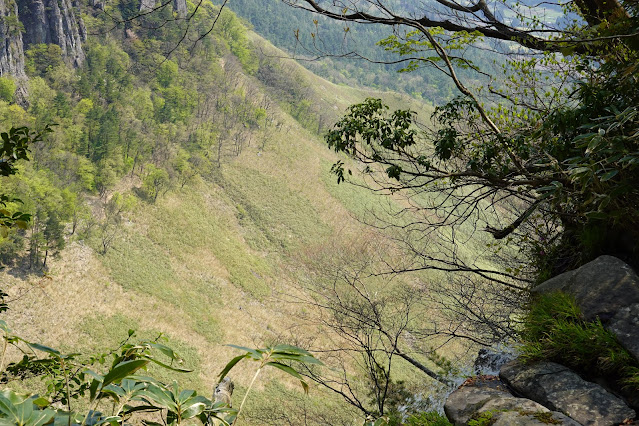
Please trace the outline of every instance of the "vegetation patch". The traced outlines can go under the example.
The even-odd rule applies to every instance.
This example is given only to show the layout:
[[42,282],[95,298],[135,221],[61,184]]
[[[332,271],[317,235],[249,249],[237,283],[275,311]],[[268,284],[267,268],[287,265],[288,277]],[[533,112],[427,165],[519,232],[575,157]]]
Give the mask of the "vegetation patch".
[[270,247],[260,246],[258,240],[251,238],[260,250],[274,247],[289,251],[293,250],[329,235],[330,227],[318,218],[318,214],[311,202],[301,195],[292,191],[285,181],[270,177],[256,171],[248,169],[238,169],[232,168],[225,173],[232,188],[226,188],[230,195],[241,208],[242,224],[254,229],[264,236]]
[[592,375],[602,375],[618,378],[622,384],[634,390],[639,390],[639,364],[621,345],[613,334],[607,330],[599,320],[590,322],[585,321],[574,299],[565,293],[556,292],[542,295],[534,300],[525,319],[521,336],[523,344],[521,358],[526,361],[550,360],[565,365],[578,371]]
[[172,284],[176,282],[177,277],[171,266],[171,262],[164,249],[145,236],[137,232],[133,231],[128,233],[115,244],[112,249],[107,252],[103,258],[103,262],[108,269],[112,278],[125,289],[129,289],[152,295],[168,303],[175,303],[175,294]]
[[424,412],[412,415],[406,420],[405,425],[408,426],[452,426],[452,422],[451,424],[446,417],[436,412]]

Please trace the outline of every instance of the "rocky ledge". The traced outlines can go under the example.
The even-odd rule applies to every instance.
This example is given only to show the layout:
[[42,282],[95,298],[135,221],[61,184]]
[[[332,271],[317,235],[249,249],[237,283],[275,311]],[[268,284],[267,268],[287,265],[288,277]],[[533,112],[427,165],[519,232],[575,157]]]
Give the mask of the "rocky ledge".
[[[588,381],[567,367],[551,362],[541,362],[526,364],[516,359],[509,361],[505,358],[503,365],[499,366],[499,376],[478,376],[468,380],[447,398],[445,412],[450,421],[456,425],[478,424],[483,425],[517,425],[528,426],[553,424],[560,425],[590,425],[594,426],[639,425],[636,419],[637,398],[625,394],[626,399],[594,381],[606,383],[605,377]],[[600,320],[616,337],[632,356],[639,360],[639,277],[627,264],[612,256],[602,256],[578,269],[555,277],[532,290],[536,293],[561,291],[571,294],[587,320]]]

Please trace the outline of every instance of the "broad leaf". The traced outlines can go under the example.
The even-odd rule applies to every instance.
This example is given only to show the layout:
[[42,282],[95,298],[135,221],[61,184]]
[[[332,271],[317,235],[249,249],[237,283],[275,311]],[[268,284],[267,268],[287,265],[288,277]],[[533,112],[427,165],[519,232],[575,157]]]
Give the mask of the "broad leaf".
[[243,359],[249,356],[249,354],[245,354],[243,355],[239,355],[234,358],[227,364],[219,375],[217,380],[221,381],[236,364]]
[[104,387],[111,383],[118,381],[134,373],[134,372],[147,365],[149,361],[145,359],[138,360],[127,361],[120,363],[113,368],[105,375],[103,380],[102,387]]

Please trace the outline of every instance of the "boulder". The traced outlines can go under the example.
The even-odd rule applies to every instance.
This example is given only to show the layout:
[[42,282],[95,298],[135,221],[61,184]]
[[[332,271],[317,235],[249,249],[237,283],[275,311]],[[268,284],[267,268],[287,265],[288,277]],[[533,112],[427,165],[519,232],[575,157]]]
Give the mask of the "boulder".
[[504,412],[498,412],[493,415],[491,426],[548,426],[549,424],[571,426],[581,426],[579,423],[559,412],[537,412],[515,411],[508,411]]
[[607,325],[608,330],[614,333],[621,344],[639,361],[639,303],[635,303],[635,304],[619,309],[614,315]]
[[545,293],[555,291],[561,291],[571,294],[575,299],[582,312],[587,320],[592,320],[598,317],[604,322],[610,319],[620,309],[639,302],[639,277],[626,263],[612,256],[601,256],[575,270],[559,275],[541,284],[533,289],[533,293]]
[[509,394],[507,392],[494,389],[484,389],[473,387],[463,386],[450,394],[445,403],[444,408],[445,413],[449,420],[456,425],[465,425],[477,411],[492,399],[499,398]]
[[583,425],[603,426],[616,425],[635,417],[636,413],[619,398],[604,389],[600,385],[583,380],[580,376],[568,368],[552,362],[543,362],[527,365],[515,360],[504,365],[500,372],[500,378],[514,390],[523,396],[539,403],[552,410],[562,412]]
[[456,425],[466,425],[472,419],[477,420],[482,418],[491,420],[489,424],[505,426],[511,425],[532,426],[542,426],[550,423],[571,426],[581,426],[576,422],[559,412],[552,412],[541,405],[528,399],[515,397],[505,390],[472,386],[462,386],[448,397],[444,409],[449,420]]
[[512,354],[490,350],[483,348],[479,350],[479,351],[474,363],[474,370],[475,374],[497,375],[502,366],[514,358]]
[[601,315],[605,320],[621,308],[639,302],[639,277],[626,263],[612,256],[601,256],[575,270],[564,273],[546,281],[533,289],[533,292],[540,293],[555,291],[562,291],[573,295],[582,311],[589,321]]

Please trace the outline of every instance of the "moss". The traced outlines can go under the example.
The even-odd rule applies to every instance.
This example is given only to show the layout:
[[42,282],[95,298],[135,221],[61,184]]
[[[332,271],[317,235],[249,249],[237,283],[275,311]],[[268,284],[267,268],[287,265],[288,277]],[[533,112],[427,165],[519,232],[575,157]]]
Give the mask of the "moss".
[[452,426],[452,422],[451,424],[446,417],[435,412],[424,412],[412,415],[408,418],[404,424],[407,426]]
[[504,409],[499,410],[490,410],[479,413],[475,413],[468,422],[468,426],[489,426],[493,425],[496,421],[495,415],[499,413],[509,411]]
[[537,413],[532,413],[532,416],[539,421],[546,424],[560,424],[563,423],[559,420],[553,418],[553,413],[549,412],[535,412]]

